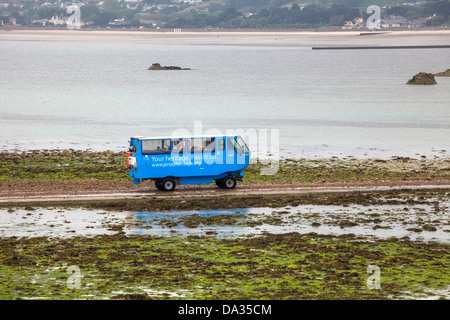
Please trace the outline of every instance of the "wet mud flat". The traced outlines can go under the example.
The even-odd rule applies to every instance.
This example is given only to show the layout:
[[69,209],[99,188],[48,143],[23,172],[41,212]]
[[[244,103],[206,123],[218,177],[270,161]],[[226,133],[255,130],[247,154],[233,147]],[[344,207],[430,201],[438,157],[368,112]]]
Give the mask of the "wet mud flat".
[[[389,196],[385,193],[373,195],[371,202],[365,194],[363,202],[358,203],[358,197],[352,199],[347,193],[347,203],[342,205],[330,200],[333,195],[322,195],[314,199],[310,197],[300,198],[295,202],[281,206],[261,206],[261,202],[253,203],[253,207],[240,207],[199,209],[167,210],[152,206],[153,210],[104,210],[108,208],[72,207],[68,206],[38,207],[29,206],[0,208],[0,237],[39,237],[43,236],[56,237],[93,236],[103,234],[112,234],[119,231],[128,235],[187,236],[193,235],[200,236],[210,235],[220,237],[233,237],[259,235],[266,233],[286,233],[291,232],[339,235],[351,233],[360,236],[368,235],[382,238],[407,236],[411,239],[428,240],[450,243],[450,201],[449,192],[445,190],[435,191],[418,190],[414,192],[403,190]],[[191,200],[178,200],[184,206]],[[341,202],[342,196],[334,195]],[[95,202],[90,205],[100,205]]]
[[[1,217],[8,216],[10,221],[1,221],[0,254],[0,298],[5,299],[448,299],[450,295],[450,265],[449,220],[450,192],[446,189],[431,190],[398,190],[386,192],[362,192],[267,196],[232,201],[227,197],[160,199],[147,199],[105,202],[65,203],[44,208],[29,205],[1,207]],[[4,226],[13,224],[17,234],[8,233]],[[73,216],[86,214],[85,225]],[[19,232],[29,227],[29,232]]]
[[[397,157],[389,160],[324,159],[320,160],[296,159],[280,161],[278,173],[272,176],[260,175],[261,164],[251,165],[246,173],[245,183],[232,192],[209,191],[208,187],[181,188],[169,196],[157,191],[149,182],[134,187],[126,173],[124,153],[71,150],[46,150],[23,153],[0,152],[0,198],[0,223],[0,299],[448,299],[450,288],[449,202],[450,160],[444,155],[437,159],[414,159]],[[376,186],[381,185],[427,185],[427,188],[341,192],[326,190],[337,185],[344,188],[348,184]],[[89,194],[109,194],[119,192],[131,192],[139,195],[92,199],[74,196]],[[319,192],[294,192],[296,187],[313,186],[326,188]],[[22,197],[29,200],[24,202],[7,199]],[[51,201],[45,199],[53,196],[61,197]]]
[[338,190],[327,189],[321,190],[307,190],[298,192],[290,190],[283,192],[283,190],[252,192],[248,190],[244,192],[223,192],[208,194],[197,194],[183,193],[173,194],[161,193],[150,195],[144,194],[130,197],[94,198],[67,198],[47,200],[42,198],[25,202],[17,201],[0,202],[0,207],[26,207],[30,208],[39,207],[81,208],[117,211],[162,211],[247,208],[264,207],[276,208],[287,206],[293,207],[301,205],[347,206],[354,204],[366,206],[373,205],[412,203],[427,203],[427,197],[448,197],[449,191],[448,186],[434,187],[420,187],[414,188],[382,189],[362,190],[354,190],[342,188]]
[[[125,153],[109,151],[97,152],[82,150],[64,149],[66,150],[40,150],[25,152],[0,152],[0,197],[74,194],[128,192],[147,192],[156,190],[152,181],[146,181],[138,185],[133,185],[132,179],[128,176]],[[299,186],[341,184],[339,185],[356,184],[374,185],[381,184],[424,184],[429,185],[450,184],[450,160],[444,151],[434,158],[423,156],[416,159],[405,157],[393,157],[389,159],[354,159],[354,157],[321,159],[281,159],[277,165],[277,172],[273,175],[262,175],[261,171],[269,166],[260,162],[252,163],[245,172],[244,182],[241,186],[254,188],[260,186]],[[178,186],[177,190],[192,190],[193,186]],[[218,189],[212,184],[206,188]]]

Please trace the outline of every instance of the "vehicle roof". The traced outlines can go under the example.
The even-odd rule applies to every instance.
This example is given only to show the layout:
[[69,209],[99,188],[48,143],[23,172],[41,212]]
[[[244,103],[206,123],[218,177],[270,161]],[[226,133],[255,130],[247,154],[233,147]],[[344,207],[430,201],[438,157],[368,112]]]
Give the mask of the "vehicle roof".
[[202,138],[221,137],[236,137],[240,135],[228,135],[222,134],[224,135],[202,135],[182,136],[165,136],[149,137],[137,135],[130,137],[132,138],[136,138],[140,140],[148,140],[167,139],[178,139],[197,138]]

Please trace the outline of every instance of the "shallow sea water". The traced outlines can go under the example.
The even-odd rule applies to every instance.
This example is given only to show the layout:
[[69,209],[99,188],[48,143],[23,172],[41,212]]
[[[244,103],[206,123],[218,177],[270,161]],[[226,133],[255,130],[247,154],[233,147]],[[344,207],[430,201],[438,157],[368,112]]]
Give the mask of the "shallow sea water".
[[159,212],[117,212],[77,209],[35,208],[0,209],[0,237],[60,237],[91,236],[121,232],[130,235],[175,236],[201,236],[224,237],[253,236],[269,233],[273,234],[295,232],[303,234],[310,233],[333,235],[351,234],[384,239],[391,237],[408,237],[412,240],[435,241],[450,243],[450,202],[433,200],[428,204],[409,205],[411,204],[365,206],[361,205],[341,206],[302,205],[295,207],[269,208],[250,208],[227,210],[206,210]]
[[[155,40],[148,36],[119,36],[106,38],[86,35],[31,35],[2,33],[0,37],[1,72],[0,87],[0,150],[60,149],[65,148],[121,151],[126,149],[130,136],[137,134],[148,136],[170,135],[175,133],[206,134],[214,130],[224,133],[238,130],[245,135],[255,134],[263,140],[275,131],[279,142],[278,151],[283,158],[346,156],[387,158],[394,155],[416,157],[422,155],[443,157],[448,155],[450,132],[450,78],[439,77],[437,86],[405,86],[406,81],[419,72],[441,72],[450,66],[450,49],[380,50],[312,50],[312,45],[332,43],[399,45],[417,45],[450,42],[450,36],[383,37],[330,37],[324,42],[321,37],[293,38],[288,35],[262,38],[213,35],[197,38]],[[186,71],[153,72],[146,69],[155,63],[191,68]],[[265,146],[260,141],[249,144],[255,156],[262,152]]]

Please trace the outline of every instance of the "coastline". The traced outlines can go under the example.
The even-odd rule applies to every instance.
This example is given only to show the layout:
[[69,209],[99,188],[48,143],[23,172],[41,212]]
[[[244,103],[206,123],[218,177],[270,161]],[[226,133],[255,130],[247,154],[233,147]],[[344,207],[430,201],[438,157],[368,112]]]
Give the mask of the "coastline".
[[[3,263],[0,299],[228,299],[450,299],[448,283],[449,239],[450,159],[445,152],[430,155],[416,154],[418,159],[399,156],[389,159],[341,159],[333,157],[321,159],[283,159],[276,176],[260,175],[261,164],[252,165],[245,173],[244,182],[233,190],[220,190],[214,184],[181,186],[171,193],[156,190],[152,180],[135,186],[127,174],[125,152],[108,151],[100,152],[63,149],[20,152],[0,152],[0,259]],[[373,43],[389,45],[398,41],[417,43],[449,42],[449,33],[385,34],[366,37],[346,32],[327,33],[313,32],[202,32],[163,33],[120,30],[27,30],[9,33],[0,30],[0,41],[90,42],[195,45],[252,45],[305,47],[318,44],[340,45]],[[369,288],[370,266],[381,267],[382,291]],[[69,287],[72,278],[71,267],[76,267],[80,276],[77,288]],[[268,212],[247,214],[238,208],[262,208]],[[199,229],[202,233],[187,236],[181,232]],[[223,210],[218,214],[200,214],[209,209]],[[226,228],[227,236],[222,236],[221,227]],[[154,224],[147,223],[155,216]],[[245,234],[233,233],[237,229]],[[362,228],[366,234],[357,233]]]
[[40,41],[64,41],[99,42],[137,43],[158,44],[195,45],[238,45],[307,47],[325,45],[335,45],[339,46],[352,45],[362,45],[383,46],[396,45],[400,41],[405,45],[450,45],[450,30],[390,30],[374,31],[373,35],[367,36],[369,30],[346,31],[277,30],[183,30],[179,32],[164,29],[156,30],[122,30],[112,29],[108,30],[88,29],[77,30],[61,29],[52,30],[38,29],[0,29],[0,41],[34,41],[38,36]]
[[253,35],[257,34],[264,35],[289,34],[300,35],[358,35],[362,33],[405,35],[415,35],[420,34],[424,35],[439,34],[443,34],[450,35],[450,30],[446,29],[429,28],[411,29],[404,29],[392,28],[373,31],[369,29],[351,30],[323,30],[301,29],[209,29],[183,29],[179,32],[176,32],[172,29],[112,29],[91,29],[87,28],[79,29],[57,28],[1,28],[0,33],[16,33],[21,34],[25,33],[40,34],[109,34],[157,34],[174,35],[178,36],[195,34],[200,35],[232,34],[241,35]]

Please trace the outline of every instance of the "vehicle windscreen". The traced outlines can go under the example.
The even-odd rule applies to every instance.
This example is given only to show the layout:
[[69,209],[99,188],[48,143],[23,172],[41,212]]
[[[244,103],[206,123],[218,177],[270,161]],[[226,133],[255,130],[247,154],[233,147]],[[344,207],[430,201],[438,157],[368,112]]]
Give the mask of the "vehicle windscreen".
[[242,138],[243,137],[238,136],[237,138],[236,136],[236,143],[238,147],[238,150],[243,150],[245,154],[246,153],[249,153],[249,150],[245,142]]
[[232,138],[228,137],[228,145],[227,149],[229,150],[233,150],[234,149],[237,153],[241,154],[250,152],[249,151],[249,150],[243,139],[239,136],[238,137]]

